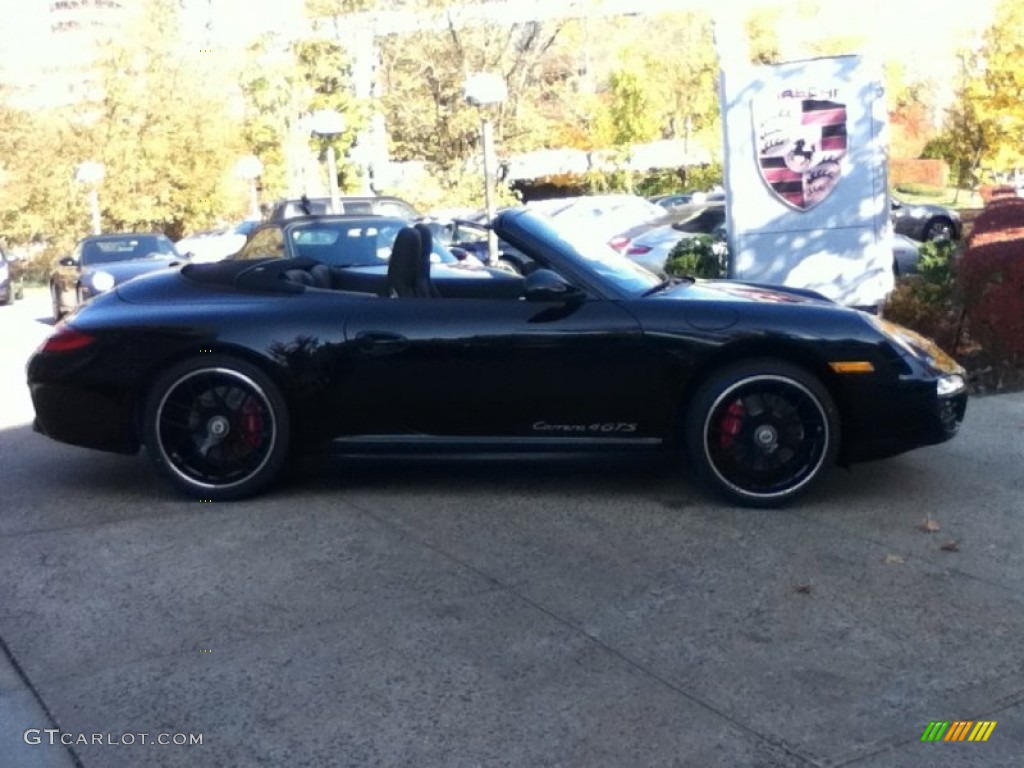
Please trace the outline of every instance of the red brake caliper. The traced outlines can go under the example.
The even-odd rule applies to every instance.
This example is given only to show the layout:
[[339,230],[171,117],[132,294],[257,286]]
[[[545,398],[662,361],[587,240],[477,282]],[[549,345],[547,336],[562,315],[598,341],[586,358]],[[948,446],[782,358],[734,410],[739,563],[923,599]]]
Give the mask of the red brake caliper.
[[258,448],[262,442],[263,418],[258,404],[256,400],[248,398],[241,408],[241,422],[243,438],[248,445],[252,448]]
[[741,400],[737,399],[730,404],[723,415],[720,421],[720,447],[723,449],[730,449],[734,442],[735,437],[740,433],[745,415],[745,408]]

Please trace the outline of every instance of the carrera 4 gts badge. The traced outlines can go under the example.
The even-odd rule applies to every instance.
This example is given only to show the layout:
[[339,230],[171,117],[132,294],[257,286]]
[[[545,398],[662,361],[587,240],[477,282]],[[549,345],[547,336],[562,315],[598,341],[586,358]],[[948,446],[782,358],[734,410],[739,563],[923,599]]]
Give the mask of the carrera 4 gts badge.
[[600,434],[617,433],[624,434],[635,433],[638,427],[637,423],[619,422],[580,424],[550,424],[544,421],[533,422],[532,430],[536,432],[553,432],[569,434]]

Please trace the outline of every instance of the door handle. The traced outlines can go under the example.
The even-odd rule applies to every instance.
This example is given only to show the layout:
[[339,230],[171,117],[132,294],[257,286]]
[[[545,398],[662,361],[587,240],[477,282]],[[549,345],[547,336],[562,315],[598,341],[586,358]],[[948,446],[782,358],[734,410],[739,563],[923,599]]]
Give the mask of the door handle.
[[382,355],[395,354],[406,350],[409,346],[409,341],[405,336],[396,333],[381,331],[361,331],[356,334],[355,339],[356,347],[362,352],[369,355]]

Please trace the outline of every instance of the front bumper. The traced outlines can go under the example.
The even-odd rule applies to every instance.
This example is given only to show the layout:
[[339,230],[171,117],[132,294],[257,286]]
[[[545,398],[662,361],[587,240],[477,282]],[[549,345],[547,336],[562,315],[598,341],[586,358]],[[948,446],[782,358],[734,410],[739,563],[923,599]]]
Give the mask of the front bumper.
[[[944,373],[939,375],[918,372],[913,375],[901,377],[897,384],[875,386],[866,392],[847,393],[845,399],[847,403],[842,460],[847,463],[884,458],[925,446],[937,444],[950,440],[957,434],[965,416],[968,398],[966,380],[962,373]],[[957,381],[951,382],[950,377],[956,377]]]

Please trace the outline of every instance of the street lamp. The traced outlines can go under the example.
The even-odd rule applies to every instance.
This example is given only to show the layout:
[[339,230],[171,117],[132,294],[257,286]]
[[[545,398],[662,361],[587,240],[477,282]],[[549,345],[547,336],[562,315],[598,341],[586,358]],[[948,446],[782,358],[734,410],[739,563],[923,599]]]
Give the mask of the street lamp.
[[75,175],[75,181],[88,186],[88,198],[90,209],[93,235],[101,234],[101,223],[98,193],[98,186],[105,176],[105,169],[103,164],[95,161],[85,161],[76,166]]
[[254,155],[248,155],[239,159],[235,167],[235,174],[249,183],[250,209],[249,217],[253,219],[260,218],[259,192],[257,182],[264,169],[263,163]]
[[329,141],[344,132],[344,118],[338,111],[327,109],[323,109],[313,113],[310,120],[310,127],[313,134],[328,141],[327,148],[327,157],[329,180],[329,187],[332,211],[338,212],[340,207],[338,184],[338,178],[335,149]]
[[[507,86],[503,76],[491,73],[474,73],[467,78],[464,89],[465,99],[470,105],[481,108],[490,105],[503,103],[507,98]],[[481,141],[482,147],[485,196],[488,223],[493,221],[495,214],[493,194],[493,181],[494,147],[492,125],[485,111],[480,109],[481,121]],[[497,238],[492,229],[488,229],[488,257],[490,265],[496,265],[498,260]]]

